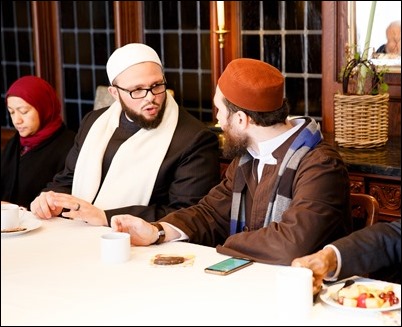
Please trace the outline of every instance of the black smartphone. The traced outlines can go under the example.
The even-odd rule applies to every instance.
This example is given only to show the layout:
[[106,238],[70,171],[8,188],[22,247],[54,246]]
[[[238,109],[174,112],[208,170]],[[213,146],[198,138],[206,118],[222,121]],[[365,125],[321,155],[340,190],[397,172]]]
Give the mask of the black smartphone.
[[252,264],[253,262],[252,260],[244,258],[240,258],[232,257],[233,258],[229,258],[205,268],[205,272],[208,273],[216,274],[221,275],[227,275],[239,270]]

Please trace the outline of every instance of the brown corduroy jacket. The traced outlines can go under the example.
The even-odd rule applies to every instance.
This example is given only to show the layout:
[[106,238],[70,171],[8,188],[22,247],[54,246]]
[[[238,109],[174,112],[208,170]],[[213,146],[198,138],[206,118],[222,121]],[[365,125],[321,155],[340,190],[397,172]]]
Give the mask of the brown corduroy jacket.
[[[217,246],[217,251],[227,255],[245,257],[264,263],[289,265],[294,258],[315,252],[327,244],[351,232],[351,219],[349,205],[349,195],[350,190],[348,173],[345,164],[337,151],[325,142],[320,143],[303,157],[291,183],[292,199],[289,208],[283,212],[281,223],[271,222],[267,227],[263,227],[264,219],[273,184],[276,178],[283,157],[295,136],[294,135],[277,149],[273,154],[277,161],[277,165],[265,165],[262,177],[257,187],[253,181],[252,166],[252,160],[239,167],[239,159],[234,159],[226,171],[226,176],[221,183],[212,189],[197,205],[172,213],[160,220],[169,223],[180,229],[189,236],[189,242],[211,246]],[[248,230],[229,236],[229,229],[234,182],[238,174],[243,174],[246,182],[243,192],[245,192],[246,228]]]

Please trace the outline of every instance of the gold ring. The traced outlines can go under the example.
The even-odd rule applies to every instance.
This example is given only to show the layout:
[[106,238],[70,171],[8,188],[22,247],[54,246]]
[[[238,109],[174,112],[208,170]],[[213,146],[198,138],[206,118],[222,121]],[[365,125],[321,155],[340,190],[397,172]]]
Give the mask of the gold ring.
[[77,207],[76,207],[75,211],[78,211],[80,209],[80,205],[81,204],[77,203]]

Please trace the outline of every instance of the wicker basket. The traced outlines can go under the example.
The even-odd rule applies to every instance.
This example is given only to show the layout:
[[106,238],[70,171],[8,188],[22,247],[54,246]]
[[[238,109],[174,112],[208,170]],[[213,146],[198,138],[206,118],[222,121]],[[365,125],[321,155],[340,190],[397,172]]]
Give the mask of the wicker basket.
[[388,139],[388,107],[389,93],[376,95],[350,95],[334,94],[335,140],[339,146],[353,148],[372,148],[385,145]]

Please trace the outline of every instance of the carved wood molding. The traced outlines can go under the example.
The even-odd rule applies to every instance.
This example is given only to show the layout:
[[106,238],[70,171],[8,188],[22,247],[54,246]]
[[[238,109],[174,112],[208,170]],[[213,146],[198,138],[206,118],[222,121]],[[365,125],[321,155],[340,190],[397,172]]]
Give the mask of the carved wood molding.
[[401,187],[396,185],[375,184],[371,184],[369,188],[369,193],[375,197],[379,203],[380,207],[380,212],[383,213],[398,216],[400,217],[401,201]]
[[357,181],[351,180],[350,183],[350,192],[353,193],[365,193],[364,186],[364,182],[362,181]]

